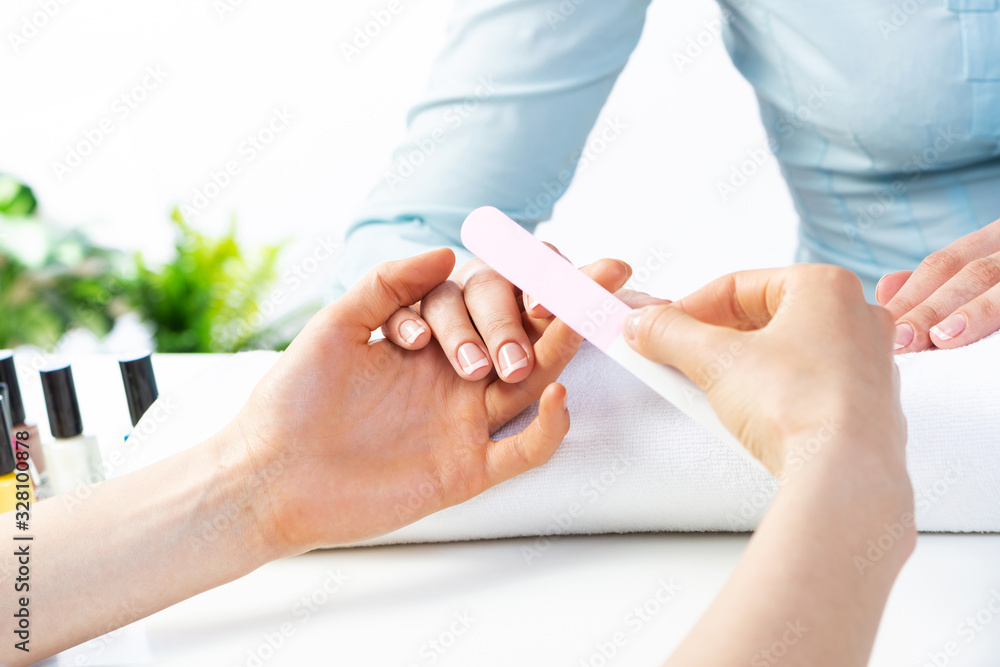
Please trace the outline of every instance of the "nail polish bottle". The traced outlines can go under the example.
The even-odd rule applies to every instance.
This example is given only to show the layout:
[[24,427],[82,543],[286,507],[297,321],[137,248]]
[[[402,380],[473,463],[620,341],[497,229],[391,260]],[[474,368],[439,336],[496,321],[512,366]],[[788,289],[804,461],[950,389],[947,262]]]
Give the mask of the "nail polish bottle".
[[120,358],[119,363],[125,390],[132,427],[135,427],[144,414],[158,397],[158,391],[150,354],[147,353],[141,356],[132,356]]
[[14,354],[10,351],[0,351],[0,383],[7,384],[9,395],[9,406],[13,423],[13,434],[27,434],[27,438],[19,438],[27,447],[30,456],[30,460],[38,474],[38,494],[40,498],[45,497],[48,484],[48,477],[44,452],[41,443],[40,431],[36,423],[26,419],[26,415],[14,362]]
[[70,364],[60,366],[40,372],[51,432],[55,440],[46,446],[50,490],[53,495],[69,492],[79,487],[96,483],[104,479],[101,455],[96,438],[83,435],[83,425]]
[[0,406],[0,514],[12,511],[26,511],[34,501],[33,485],[26,460],[18,462],[13,446],[13,434],[9,415],[10,411],[7,404],[8,399],[4,397]]

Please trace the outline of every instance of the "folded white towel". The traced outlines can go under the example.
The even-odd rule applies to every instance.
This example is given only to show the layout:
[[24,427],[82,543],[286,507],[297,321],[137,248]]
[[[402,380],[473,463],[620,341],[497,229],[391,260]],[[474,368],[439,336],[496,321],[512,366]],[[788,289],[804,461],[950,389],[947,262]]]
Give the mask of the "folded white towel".
[[[425,542],[507,537],[646,531],[746,531],[755,528],[777,488],[777,481],[719,442],[597,350],[586,344],[560,380],[567,386],[573,425],[567,438],[548,464],[503,484],[462,505],[448,509],[380,539],[376,543]],[[902,401],[909,425],[908,465],[916,496],[916,524],[921,531],[966,532],[1000,532],[1000,377],[994,370],[1000,360],[1000,334],[970,346],[952,351],[933,351],[897,357],[902,379]],[[137,450],[165,455],[210,435],[232,418],[276,357],[274,353],[237,354],[169,398],[176,406],[167,422],[136,430],[146,442]],[[498,431],[496,438],[518,432],[536,415],[535,405]]]

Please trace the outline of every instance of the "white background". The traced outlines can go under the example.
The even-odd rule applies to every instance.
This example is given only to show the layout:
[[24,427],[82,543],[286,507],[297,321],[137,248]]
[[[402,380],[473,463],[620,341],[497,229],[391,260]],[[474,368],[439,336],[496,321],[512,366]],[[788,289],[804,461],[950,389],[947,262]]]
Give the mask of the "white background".
[[[219,12],[220,1],[179,0],[169,3],[67,2],[34,35],[14,47],[11,35],[25,35],[25,21],[39,23],[41,0],[6,0],[0,19],[0,66],[6,86],[0,113],[0,168],[35,186],[47,218],[67,224],[84,225],[102,242],[165,259],[173,252],[167,213],[174,204],[189,204],[229,159],[243,160],[239,148],[249,134],[262,130],[276,108],[285,108],[296,117],[193,221],[200,229],[221,233],[235,214],[242,239],[252,242],[292,241],[283,257],[286,268],[314,252],[317,236],[339,239],[372,186],[383,176],[392,147],[405,135],[405,111],[419,97],[444,35],[450,0],[402,0],[402,12],[350,63],[340,49],[386,0],[263,3],[245,0],[232,11]],[[752,92],[730,63],[721,40],[709,30],[719,11],[709,0],[653,5],[644,37],[605,110],[605,117],[622,119],[628,128],[577,180],[540,235],[555,242],[579,264],[609,254],[642,265],[656,246],[672,254],[671,265],[642,286],[665,296],[678,296],[719,275],[738,268],[788,264],[794,248],[794,213],[771,154],[763,169],[724,204],[716,184],[765,142]],[[114,128],[72,172],[58,177],[55,166],[104,119],[110,119]],[[327,293],[334,263],[327,262],[285,302],[288,307]],[[167,74],[122,120],[120,96],[140,85],[149,66]],[[706,45],[681,72],[673,57],[688,48],[692,39]]]

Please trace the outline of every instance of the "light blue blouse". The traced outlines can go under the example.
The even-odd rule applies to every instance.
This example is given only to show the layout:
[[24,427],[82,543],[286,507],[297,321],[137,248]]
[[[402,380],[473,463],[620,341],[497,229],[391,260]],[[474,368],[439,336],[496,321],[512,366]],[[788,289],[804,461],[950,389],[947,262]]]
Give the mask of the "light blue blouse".
[[[926,255],[1000,217],[1000,0],[841,0],[837,2],[794,2],[790,0],[721,0],[725,43],[735,65],[756,90],[762,119],[800,217],[798,260],[840,264],[860,274],[870,298],[876,282],[885,272],[916,267]],[[389,168],[351,229],[338,267],[341,283],[347,287],[378,262],[445,245],[460,249],[459,228],[467,213],[480,205],[495,205],[530,229],[551,216],[552,205],[567,188],[590,130],[640,36],[649,0],[457,0],[445,47],[434,68],[426,96],[409,113],[409,142],[399,147]]]

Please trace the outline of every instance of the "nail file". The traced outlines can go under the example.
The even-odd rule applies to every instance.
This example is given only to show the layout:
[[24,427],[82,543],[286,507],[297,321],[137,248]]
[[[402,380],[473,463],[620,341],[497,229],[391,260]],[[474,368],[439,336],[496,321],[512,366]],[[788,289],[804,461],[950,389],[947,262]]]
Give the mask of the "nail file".
[[461,227],[461,239],[466,248],[520,289],[528,294],[571,328],[604,352],[665,399],[699,423],[719,439],[758,465],[763,467],[724,426],[710,405],[704,392],[678,370],[646,359],[633,350],[622,337],[623,323],[632,309],[496,208],[482,207],[472,212]]

